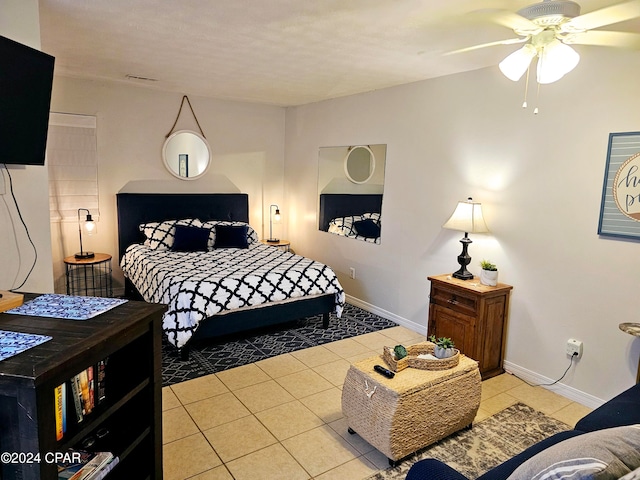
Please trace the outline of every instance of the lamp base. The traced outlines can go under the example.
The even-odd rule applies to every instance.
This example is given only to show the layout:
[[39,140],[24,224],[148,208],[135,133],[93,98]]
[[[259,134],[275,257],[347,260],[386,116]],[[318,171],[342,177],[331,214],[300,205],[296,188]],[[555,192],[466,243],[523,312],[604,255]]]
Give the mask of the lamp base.
[[95,256],[94,252],[88,252],[85,251],[77,253],[74,255],[76,259],[83,259],[94,258]]
[[474,278],[474,275],[470,272],[463,268],[460,269],[452,274],[453,277],[462,280],[470,280]]
[[267,242],[272,243],[278,243],[280,240],[276,238],[270,238],[266,240]]

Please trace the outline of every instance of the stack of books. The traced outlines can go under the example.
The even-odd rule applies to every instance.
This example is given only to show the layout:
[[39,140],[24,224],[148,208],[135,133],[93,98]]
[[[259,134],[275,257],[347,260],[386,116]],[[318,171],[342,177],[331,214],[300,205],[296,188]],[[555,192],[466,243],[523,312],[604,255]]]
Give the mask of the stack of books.
[[65,464],[58,464],[58,480],[101,480],[117,465],[119,459],[110,452],[99,452],[93,453],[82,451],[73,451],[72,454],[73,461]]

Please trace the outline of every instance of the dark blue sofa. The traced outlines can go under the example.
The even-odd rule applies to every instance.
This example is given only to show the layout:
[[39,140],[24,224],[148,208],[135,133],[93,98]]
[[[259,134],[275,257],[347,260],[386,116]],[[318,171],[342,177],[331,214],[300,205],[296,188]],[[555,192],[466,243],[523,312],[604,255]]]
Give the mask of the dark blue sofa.
[[[630,388],[599,407],[578,421],[573,430],[558,433],[532,446],[477,478],[477,480],[506,480],[517,467],[530,458],[564,440],[598,430],[627,425],[640,424],[640,383]],[[469,480],[468,478],[439,460],[433,459],[424,459],[414,464],[406,475],[406,480]]]

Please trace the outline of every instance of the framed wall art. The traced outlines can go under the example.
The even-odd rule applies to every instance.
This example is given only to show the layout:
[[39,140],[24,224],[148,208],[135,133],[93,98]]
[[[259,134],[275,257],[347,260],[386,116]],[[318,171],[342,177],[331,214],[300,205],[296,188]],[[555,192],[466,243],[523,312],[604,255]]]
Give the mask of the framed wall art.
[[640,239],[640,132],[627,132],[625,133],[611,133],[609,137],[601,205],[598,234],[616,237],[635,239]]

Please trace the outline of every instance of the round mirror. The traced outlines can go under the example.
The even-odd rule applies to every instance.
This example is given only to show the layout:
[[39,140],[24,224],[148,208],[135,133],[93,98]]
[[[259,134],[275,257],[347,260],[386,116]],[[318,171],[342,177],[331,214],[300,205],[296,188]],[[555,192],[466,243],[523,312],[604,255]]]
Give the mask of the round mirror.
[[181,179],[188,180],[192,180],[201,177],[209,167],[211,154],[210,147],[206,139],[200,134],[196,132],[185,130],[175,132],[168,137],[164,144],[162,154],[165,165],[171,174]]
[[345,174],[350,181],[357,184],[365,183],[371,179],[375,170],[375,158],[374,154],[370,148],[366,146],[354,146],[347,154],[344,161],[344,168]]

